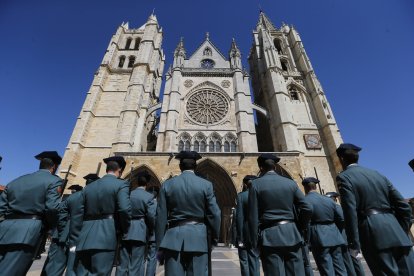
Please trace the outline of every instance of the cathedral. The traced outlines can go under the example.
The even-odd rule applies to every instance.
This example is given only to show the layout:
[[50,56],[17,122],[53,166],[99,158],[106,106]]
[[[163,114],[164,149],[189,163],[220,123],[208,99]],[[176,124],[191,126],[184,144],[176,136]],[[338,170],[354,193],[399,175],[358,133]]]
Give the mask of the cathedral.
[[[103,158],[114,155],[122,156],[128,161],[123,177],[127,179],[139,171],[146,170],[152,175],[151,185],[160,186],[166,180],[180,173],[175,154],[182,150],[192,150],[200,152],[202,157],[196,171],[213,183],[218,203],[222,211],[222,227],[221,240],[226,242],[228,225],[237,194],[242,188],[242,180],[245,175],[258,175],[257,158],[262,152],[273,152],[281,158],[277,168],[278,173],[299,183],[303,177],[316,176],[321,180],[320,192],[336,191],[335,178],[340,169],[335,150],[342,140],[339,130],[324,91],[316,76],[299,34],[293,27],[284,24],[278,29],[262,11],[252,36],[252,45],[247,59],[249,68],[242,67],[242,55],[235,40],[229,39],[229,49],[225,53],[215,46],[208,33],[193,54],[186,51],[184,40],[180,40],[174,52],[173,63],[165,70],[165,56],[162,48],[163,30],[154,14],[139,28],[129,28],[128,23],[122,24],[112,37],[102,61],[94,77],[64,155],[60,172],[63,177],[68,173],[69,184],[84,184],[82,177],[89,173],[105,174],[104,169],[100,169]],[[164,80],[165,87],[161,97],[161,85]]]

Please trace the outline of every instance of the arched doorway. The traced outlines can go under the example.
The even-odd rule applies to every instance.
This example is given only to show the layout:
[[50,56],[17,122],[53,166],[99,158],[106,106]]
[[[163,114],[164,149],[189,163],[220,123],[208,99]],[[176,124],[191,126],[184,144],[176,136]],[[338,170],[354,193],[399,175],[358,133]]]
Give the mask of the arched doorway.
[[147,186],[147,188],[154,186],[157,187],[161,187],[161,183],[158,178],[156,174],[147,166],[145,164],[134,169],[127,175],[126,175],[125,179],[129,179],[131,183],[131,187],[135,185],[134,181],[136,181],[134,178],[135,174],[136,176],[138,172],[146,171],[151,175],[151,179]]
[[197,165],[196,173],[202,177],[207,179],[213,183],[214,190],[217,202],[221,210],[221,226],[219,242],[229,244],[231,240],[231,234],[232,212],[232,208],[235,207],[236,203],[237,192],[235,188],[232,180],[226,171],[219,165],[210,159],[206,159],[201,162]]

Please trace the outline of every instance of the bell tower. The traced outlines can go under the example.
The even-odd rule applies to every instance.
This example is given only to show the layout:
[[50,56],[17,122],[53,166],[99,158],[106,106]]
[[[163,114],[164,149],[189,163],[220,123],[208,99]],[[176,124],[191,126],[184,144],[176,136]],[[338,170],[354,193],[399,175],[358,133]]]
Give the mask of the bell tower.
[[97,170],[97,165],[102,159],[111,155],[115,152],[155,150],[155,125],[158,121],[152,111],[158,102],[165,57],[161,47],[163,35],[162,29],[159,25],[155,15],[151,14],[146,23],[138,28],[129,28],[129,23],[123,23],[112,37],[103,59],[96,72],[91,87],[87,93],[85,101],[65,152],[61,167],[61,174],[65,173],[70,165],[72,166],[69,178],[71,183],[84,183],[83,176]]
[[300,152],[301,176],[315,176],[315,171],[317,172],[322,184],[331,190],[335,189],[333,181],[339,166],[335,151],[342,140],[339,130],[324,91],[317,78],[298,32],[291,26],[283,25],[278,30],[265,14],[261,11],[256,29],[253,33],[253,43],[248,60],[250,67],[255,103],[267,110],[267,116],[258,116],[258,137],[259,151],[292,152]]

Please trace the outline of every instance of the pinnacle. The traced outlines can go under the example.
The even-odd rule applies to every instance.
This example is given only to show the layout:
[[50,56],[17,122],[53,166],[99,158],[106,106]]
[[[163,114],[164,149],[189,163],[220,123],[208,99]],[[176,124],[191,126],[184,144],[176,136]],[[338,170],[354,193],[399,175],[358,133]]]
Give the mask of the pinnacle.
[[263,11],[260,11],[259,20],[257,24],[257,28],[263,28],[267,30],[272,31],[276,30],[276,28],[270,20],[265,14]]

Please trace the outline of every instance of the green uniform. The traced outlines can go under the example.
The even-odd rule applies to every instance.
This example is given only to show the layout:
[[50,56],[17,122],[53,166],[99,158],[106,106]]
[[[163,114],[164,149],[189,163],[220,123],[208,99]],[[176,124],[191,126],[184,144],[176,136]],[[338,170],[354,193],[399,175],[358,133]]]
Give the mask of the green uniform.
[[129,182],[118,179],[115,175],[107,174],[100,179],[93,182],[86,186],[82,191],[83,199],[80,205],[83,216],[75,219],[73,223],[76,228],[82,225],[78,240],[76,247],[76,257],[79,261],[77,268],[77,274],[82,275],[98,274],[101,275],[110,275],[115,256],[115,252],[117,245],[117,228],[122,234],[127,232],[130,222],[131,207],[129,197]]
[[363,254],[371,271],[375,275],[414,275],[414,265],[413,254],[409,255],[412,245],[407,233],[410,227],[411,221],[411,209],[400,194],[393,186],[386,177],[373,170],[362,167],[356,164],[351,164],[342,172],[338,175],[337,180],[339,189],[341,196],[341,203],[344,213],[346,225],[346,232],[348,239],[349,247],[356,250],[362,249]]
[[75,222],[75,221],[82,220],[83,216],[83,211],[81,208],[83,201],[82,190],[75,193],[70,195],[63,203],[60,209],[59,222],[58,230],[61,232],[60,237],[60,242],[65,243],[67,250],[67,266],[65,275],[76,275],[74,265],[75,267],[75,262],[76,252],[70,252],[69,249],[76,246],[78,240],[82,225]]
[[311,222],[309,230],[311,247],[314,258],[321,275],[347,275],[346,269],[343,260],[341,247],[346,244],[338,227],[342,229],[344,222],[343,214],[340,212],[333,201],[327,197],[321,195],[314,191],[310,191],[306,196],[306,201],[312,205],[313,210]]
[[[45,261],[41,274],[42,276],[53,275],[63,275],[66,266],[67,260],[67,250],[66,241],[61,242],[59,236],[59,232],[57,228],[55,228],[52,233],[51,242],[48,252],[48,255]],[[62,206],[64,201],[59,204],[59,211]],[[60,216],[60,210],[59,213]]]
[[45,229],[45,224],[50,228],[55,227],[57,222],[57,210],[60,200],[60,195],[59,191],[62,184],[62,179],[57,176],[53,175],[47,170],[42,169],[34,173],[22,176],[9,183],[0,197],[0,217],[4,216],[5,220],[0,223],[0,270],[3,275],[25,275],[31,266],[37,245],[42,237],[42,233]]
[[205,275],[207,269],[208,259],[207,226],[209,227],[213,238],[218,238],[219,234],[221,218],[221,213],[216,201],[213,189],[212,183],[202,178],[195,175],[193,171],[183,171],[182,174],[166,181],[163,185],[160,192],[157,210],[156,229],[156,237],[157,247],[165,252],[165,276],[196,275]]
[[[147,247],[146,266],[145,275],[148,276],[155,276],[156,272],[157,262],[156,256],[157,250],[155,236],[155,229],[153,229],[153,230],[149,232],[149,235]],[[157,206],[157,200],[155,197],[153,200],[154,207],[156,210]]]
[[[252,181],[252,186],[249,190],[249,197],[248,201],[249,211],[249,226],[251,241],[253,247],[260,246],[262,263],[264,275],[305,275],[303,259],[301,248],[303,240],[295,222],[294,206],[298,212],[298,224],[304,227],[308,224],[312,214],[312,206],[306,202],[303,194],[294,181],[279,175],[273,171],[269,171],[259,178]],[[260,229],[260,236],[257,235]]]
[[156,208],[153,199],[153,195],[145,191],[144,187],[138,187],[132,191],[130,195],[131,207],[131,222],[128,231],[123,239],[120,254],[120,262],[117,267],[116,276],[127,275],[144,275],[144,271],[145,247],[146,249],[148,231],[154,229]]
[[[240,265],[241,275],[244,276],[256,276],[260,275],[260,269],[259,258],[254,248],[252,248],[249,238],[250,236],[248,225],[248,190],[243,192],[239,193],[237,198],[236,217],[237,242]],[[241,242],[243,245],[241,248],[239,245]]]
[[[342,255],[348,276],[365,276],[364,270],[361,261],[357,258],[351,255],[348,249],[347,238],[345,228],[341,228],[341,233],[343,237],[346,244],[341,247],[342,251]],[[342,216],[343,218],[343,212],[341,206],[337,204],[336,203],[337,212],[339,212]]]

